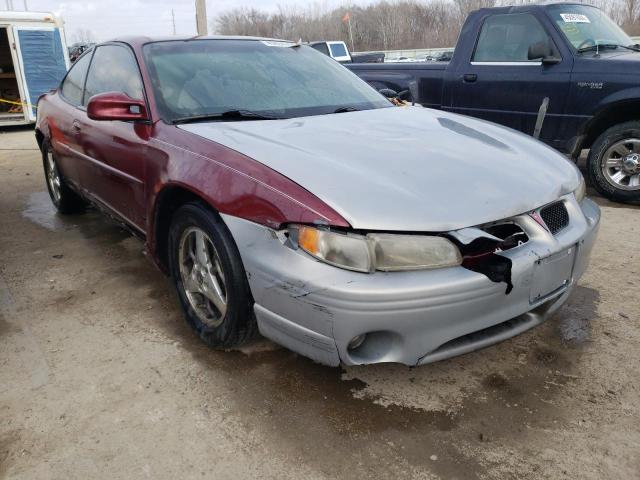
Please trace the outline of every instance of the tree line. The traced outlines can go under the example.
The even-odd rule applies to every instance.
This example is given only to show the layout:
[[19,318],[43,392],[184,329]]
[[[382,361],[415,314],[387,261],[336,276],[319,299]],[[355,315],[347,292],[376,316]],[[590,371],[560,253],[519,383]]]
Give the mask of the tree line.
[[[292,5],[280,6],[274,11],[266,11],[254,8],[234,8],[219,15],[212,22],[213,31],[225,35],[245,35],[308,41],[321,40],[343,40],[355,51],[365,51],[447,47],[454,46],[463,23],[469,12],[482,7],[532,3],[528,0],[503,1],[499,0],[381,0],[365,6],[348,4],[332,9],[325,9],[319,3],[305,8]],[[631,35],[640,35],[640,0],[588,0],[583,2],[600,7]]]

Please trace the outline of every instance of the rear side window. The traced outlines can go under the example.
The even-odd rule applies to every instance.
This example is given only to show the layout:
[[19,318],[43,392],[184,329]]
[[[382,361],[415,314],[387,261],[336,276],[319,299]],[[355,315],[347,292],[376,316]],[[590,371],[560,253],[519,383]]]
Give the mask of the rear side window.
[[83,86],[89,64],[91,57],[91,52],[82,56],[71,68],[62,84],[62,96],[70,103],[75,106],[78,106],[82,104]]
[[481,31],[473,58],[474,62],[528,62],[528,52],[531,45],[541,42],[546,42],[554,49],[552,42],[544,28],[532,14],[505,14],[503,15],[494,15],[487,18],[484,23]]
[[123,92],[133,99],[144,100],[142,82],[137,64],[132,52],[126,47],[114,45],[105,45],[97,48],[86,81],[84,104],[86,105],[91,97],[98,94],[108,92]]
[[326,43],[317,43],[310,46],[313,48],[328,56],[330,56],[329,54],[329,50]]

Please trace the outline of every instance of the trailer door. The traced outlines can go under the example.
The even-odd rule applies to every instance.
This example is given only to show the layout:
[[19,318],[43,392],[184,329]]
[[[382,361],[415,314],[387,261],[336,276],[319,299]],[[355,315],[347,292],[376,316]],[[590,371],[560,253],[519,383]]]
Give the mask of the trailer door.
[[22,86],[25,93],[26,111],[29,120],[35,121],[36,117],[35,106],[40,95],[50,90],[58,87],[68,68],[68,55],[63,44],[60,29],[52,27],[18,27],[14,26],[13,30],[17,53]]

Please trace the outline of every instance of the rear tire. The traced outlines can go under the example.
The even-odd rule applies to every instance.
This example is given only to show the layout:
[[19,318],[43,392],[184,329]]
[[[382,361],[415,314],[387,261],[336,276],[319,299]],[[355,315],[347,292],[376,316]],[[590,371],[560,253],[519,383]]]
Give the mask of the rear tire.
[[169,232],[169,261],[170,273],[178,294],[187,322],[204,342],[211,347],[221,349],[236,347],[255,337],[258,331],[253,309],[254,302],[249,287],[246,274],[233,238],[220,217],[201,203],[188,203],[181,207],[174,213]]
[[593,144],[589,153],[587,164],[587,172],[592,185],[603,195],[611,200],[623,202],[640,201],[640,121],[633,121],[620,124],[606,130]]
[[42,147],[42,155],[45,178],[49,194],[53,204],[59,213],[64,214],[69,214],[80,213],[84,211],[87,204],[79,195],[68,186],[59,168],[56,155],[48,141],[44,140]]

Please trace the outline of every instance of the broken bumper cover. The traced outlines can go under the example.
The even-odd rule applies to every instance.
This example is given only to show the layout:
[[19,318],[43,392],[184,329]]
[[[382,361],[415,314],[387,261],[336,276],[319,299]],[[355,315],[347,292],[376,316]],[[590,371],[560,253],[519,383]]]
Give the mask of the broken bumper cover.
[[[266,337],[294,351],[327,365],[395,362],[411,365],[423,364],[472,351],[512,337],[542,323],[565,302],[575,284],[585,271],[599,225],[600,211],[588,198],[579,205],[572,195],[564,198],[570,218],[569,226],[553,236],[527,214],[515,218],[529,237],[529,242],[501,254],[511,259],[513,289],[507,296],[505,283],[494,283],[484,275],[461,267],[433,270],[363,274],[340,269],[315,260],[304,252],[287,247],[272,229],[234,217],[223,216],[238,245],[255,301],[255,311],[260,331]],[[360,347],[351,350],[347,347],[353,338],[366,333],[366,338]]]

